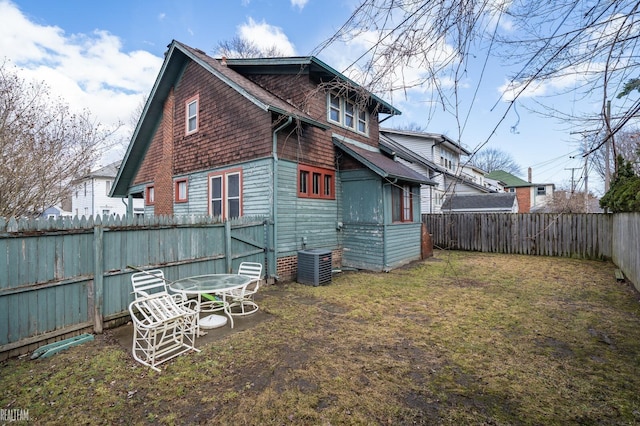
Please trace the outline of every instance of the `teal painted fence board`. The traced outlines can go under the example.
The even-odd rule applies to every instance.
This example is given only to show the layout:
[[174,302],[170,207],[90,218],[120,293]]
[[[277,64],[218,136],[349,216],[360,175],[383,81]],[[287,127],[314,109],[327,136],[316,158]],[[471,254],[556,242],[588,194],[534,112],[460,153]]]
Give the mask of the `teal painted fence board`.
[[32,343],[39,338],[50,339],[63,334],[66,329],[74,330],[94,324],[94,331],[100,332],[103,321],[127,316],[128,305],[132,300],[130,276],[134,271],[126,266],[131,265],[145,269],[162,267],[168,279],[173,280],[189,275],[225,272],[229,258],[234,271],[242,260],[264,262],[266,250],[272,249],[272,242],[264,240],[273,231],[263,217],[242,218],[229,223],[231,238],[230,251],[225,249],[225,224],[208,217],[145,217],[136,220],[115,218],[90,220],[58,221],[44,225],[36,221],[0,222],[0,264],[5,267],[0,272],[0,354],[18,347],[25,341]]

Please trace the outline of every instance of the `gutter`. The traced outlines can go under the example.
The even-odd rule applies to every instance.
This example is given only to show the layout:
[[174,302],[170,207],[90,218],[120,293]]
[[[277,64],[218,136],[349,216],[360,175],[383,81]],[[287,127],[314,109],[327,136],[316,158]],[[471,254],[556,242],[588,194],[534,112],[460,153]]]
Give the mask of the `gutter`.
[[273,199],[272,214],[274,230],[273,231],[274,246],[273,250],[274,256],[274,268],[273,275],[277,280],[277,269],[278,247],[278,225],[277,221],[278,199],[277,193],[278,189],[278,167],[277,144],[277,134],[293,122],[293,117],[288,115],[287,121],[273,131],[272,141],[273,147],[273,161],[272,165],[273,169]]

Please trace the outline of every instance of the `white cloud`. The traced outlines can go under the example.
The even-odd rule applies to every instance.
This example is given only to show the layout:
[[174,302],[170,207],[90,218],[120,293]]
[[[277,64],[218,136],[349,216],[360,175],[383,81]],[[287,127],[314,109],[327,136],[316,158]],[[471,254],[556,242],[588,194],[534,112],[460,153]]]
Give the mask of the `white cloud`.
[[259,23],[249,17],[247,23],[241,25],[238,29],[239,36],[243,39],[251,42],[261,49],[267,50],[274,47],[285,56],[291,56],[295,55],[295,48],[281,28],[268,24],[264,21]]
[[14,4],[0,0],[0,55],[19,67],[19,77],[44,82],[50,89],[52,96],[61,97],[74,111],[88,109],[99,123],[108,128],[112,128],[119,123],[124,124],[116,136],[123,138],[131,134],[131,118],[142,98],[149,93],[163,60],[145,51],[124,52],[119,38],[105,31],[97,30],[90,34],[66,34],[60,27],[39,25],[26,18]]
[[305,7],[308,2],[308,0],[290,0],[291,2],[292,7],[297,7],[301,10]]

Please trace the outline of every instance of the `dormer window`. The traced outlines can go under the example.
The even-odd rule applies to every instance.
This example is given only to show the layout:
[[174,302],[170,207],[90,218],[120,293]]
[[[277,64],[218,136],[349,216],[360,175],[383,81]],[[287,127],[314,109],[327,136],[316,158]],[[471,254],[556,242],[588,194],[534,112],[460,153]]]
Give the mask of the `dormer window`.
[[334,93],[329,93],[328,96],[327,117],[329,122],[333,123],[361,134],[368,136],[368,123],[369,117],[368,112],[364,109],[359,108],[356,104],[341,96]]

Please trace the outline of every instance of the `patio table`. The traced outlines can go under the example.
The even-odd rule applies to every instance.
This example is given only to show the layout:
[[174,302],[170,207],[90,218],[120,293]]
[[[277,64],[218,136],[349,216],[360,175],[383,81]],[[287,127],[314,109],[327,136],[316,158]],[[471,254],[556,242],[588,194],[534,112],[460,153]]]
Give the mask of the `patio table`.
[[[227,291],[243,287],[251,281],[251,277],[235,274],[209,274],[183,278],[170,283],[169,287],[172,291],[184,294],[188,297],[196,295],[196,309],[200,314],[201,310],[201,299],[203,294],[214,294],[221,298],[223,309],[230,321],[231,329],[234,326],[229,304],[225,297]],[[197,327],[200,336],[200,322],[212,323],[213,317],[220,317],[214,314],[207,317],[200,319],[198,314]],[[218,325],[225,325],[223,323]]]

